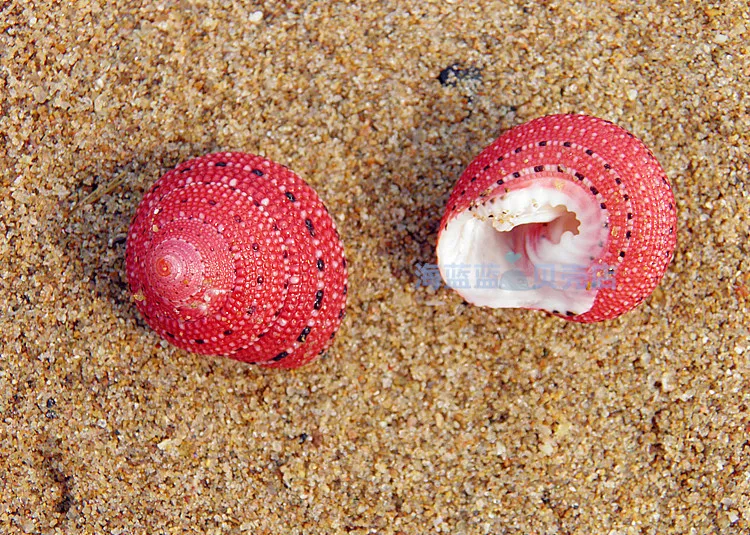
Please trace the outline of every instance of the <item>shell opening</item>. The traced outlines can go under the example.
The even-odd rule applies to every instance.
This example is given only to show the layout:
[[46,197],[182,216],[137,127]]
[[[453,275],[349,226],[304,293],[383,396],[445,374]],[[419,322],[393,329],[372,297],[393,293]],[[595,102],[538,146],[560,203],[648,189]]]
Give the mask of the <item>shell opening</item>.
[[511,188],[496,190],[486,197],[481,197],[466,210],[457,214],[442,231],[437,246],[438,265],[443,279],[468,302],[495,308],[533,308],[558,313],[580,314],[590,310],[600,286],[600,258],[606,247],[608,236],[608,214],[592,194],[573,182],[546,176],[518,182]]

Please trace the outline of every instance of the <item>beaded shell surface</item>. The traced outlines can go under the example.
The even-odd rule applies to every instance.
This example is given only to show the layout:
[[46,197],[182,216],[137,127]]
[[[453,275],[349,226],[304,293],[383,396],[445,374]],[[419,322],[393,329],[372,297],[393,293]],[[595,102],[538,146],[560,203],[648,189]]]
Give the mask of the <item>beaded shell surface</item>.
[[288,168],[259,156],[236,152],[211,154],[182,163],[162,177],[149,189],[139,206],[128,233],[126,256],[127,275],[136,305],[148,324],[160,335],[178,347],[200,354],[225,356],[245,362],[292,369],[312,361],[328,349],[344,317],[347,288],[347,271],[343,246],[331,216],[314,190]]
[[[533,120],[504,133],[472,162],[455,185],[440,225],[438,240],[438,260],[442,275],[467,301],[499,308],[507,306],[545,310],[575,322],[594,322],[617,317],[641,303],[655,289],[671,261],[676,243],[676,214],[674,198],[668,178],[650,150],[632,134],[608,121],[584,115],[552,115]],[[518,274],[514,285],[498,279],[494,291],[485,280],[485,290],[471,291],[450,283],[448,271],[458,260],[492,258],[496,266]],[[470,225],[484,225],[484,241],[471,243]],[[463,286],[477,285],[473,264],[463,263],[470,275]],[[490,254],[495,244],[506,249]],[[577,205],[579,213],[567,205]],[[519,199],[529,200],[525,207]]]

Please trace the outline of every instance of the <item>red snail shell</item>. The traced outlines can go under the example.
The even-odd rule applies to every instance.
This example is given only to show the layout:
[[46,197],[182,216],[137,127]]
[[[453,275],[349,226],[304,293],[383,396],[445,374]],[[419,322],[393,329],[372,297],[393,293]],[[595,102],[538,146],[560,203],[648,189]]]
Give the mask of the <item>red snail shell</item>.
[[521,308],[542,309],[575,322],[594,322],[617,317],[638,305],[654,291],[671,261],[676,243],[676,204],[667,176],[649,149],[632,134],[608,121],[584,115],[552,115],[534,120],[509,130],[483,151],[467,168],[454,188],[441,223],[437,247],[438,264],[444,279],[469,302],[496,308]]
[[149,325],[172,344],[195,353],[226,356],[238,360],[273,367],[295,368],[312,361],[329,347],[344,315],[347,287],[347,272],[342,243],[330,215],[315,191],[288,168],[259,156],[235,152],[211,154],[185,162],[167,173],[149,189],[139,206],[128,233],[126,255],[127,276],[137,307]]

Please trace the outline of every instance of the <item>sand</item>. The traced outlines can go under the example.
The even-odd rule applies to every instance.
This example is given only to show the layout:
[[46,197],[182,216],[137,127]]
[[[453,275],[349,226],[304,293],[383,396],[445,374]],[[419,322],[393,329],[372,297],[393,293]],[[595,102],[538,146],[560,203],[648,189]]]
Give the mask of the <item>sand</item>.
[[[301,2],[184,1],[42,2],[12,0],[0,3],[0,533],[180,533],[729,534],[750,532],[750,331],[749,193],[750,121],[747,82],[750,76],[750,11],[745,0],[713,2],[612,1],[479,2]],[[673,263],[656,293],[635,311],[603,324],[579,325],[535,312],[468,307],[452,290],[419,286],[416,264],[433,263],[436,232],[449,191],[467,163],[502,132],[539,115],[582,111],[627,127],[653,149],[674,185],[679,220],[678,249]],[[314,186],[333,213],[346,245],[351,279],[347,318],[327,358],[296,371],[267,370],[224,359],[191,355],[163,343],[138,317],[124,275],[125,232],[142,194],[161,174],[184,159],[219,149],[259,153],[292,168]]]

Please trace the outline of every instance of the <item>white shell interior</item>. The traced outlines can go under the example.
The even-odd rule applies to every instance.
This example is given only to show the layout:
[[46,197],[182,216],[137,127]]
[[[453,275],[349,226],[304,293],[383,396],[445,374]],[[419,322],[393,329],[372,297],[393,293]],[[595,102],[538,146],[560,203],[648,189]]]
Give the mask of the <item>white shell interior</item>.
[[455,216],[441,233],[437,246],[438,266],[446,284],[456,290],[467,302],[495,308],[531,308],[563,313],[581,314],[591,309],[599,287],[592,279],[591,267],[606,245],[608,234],[608,214],[588,191],[569,181],[556,180],[550,181],[540,180],[502,194],[479,199],[471,208]]

